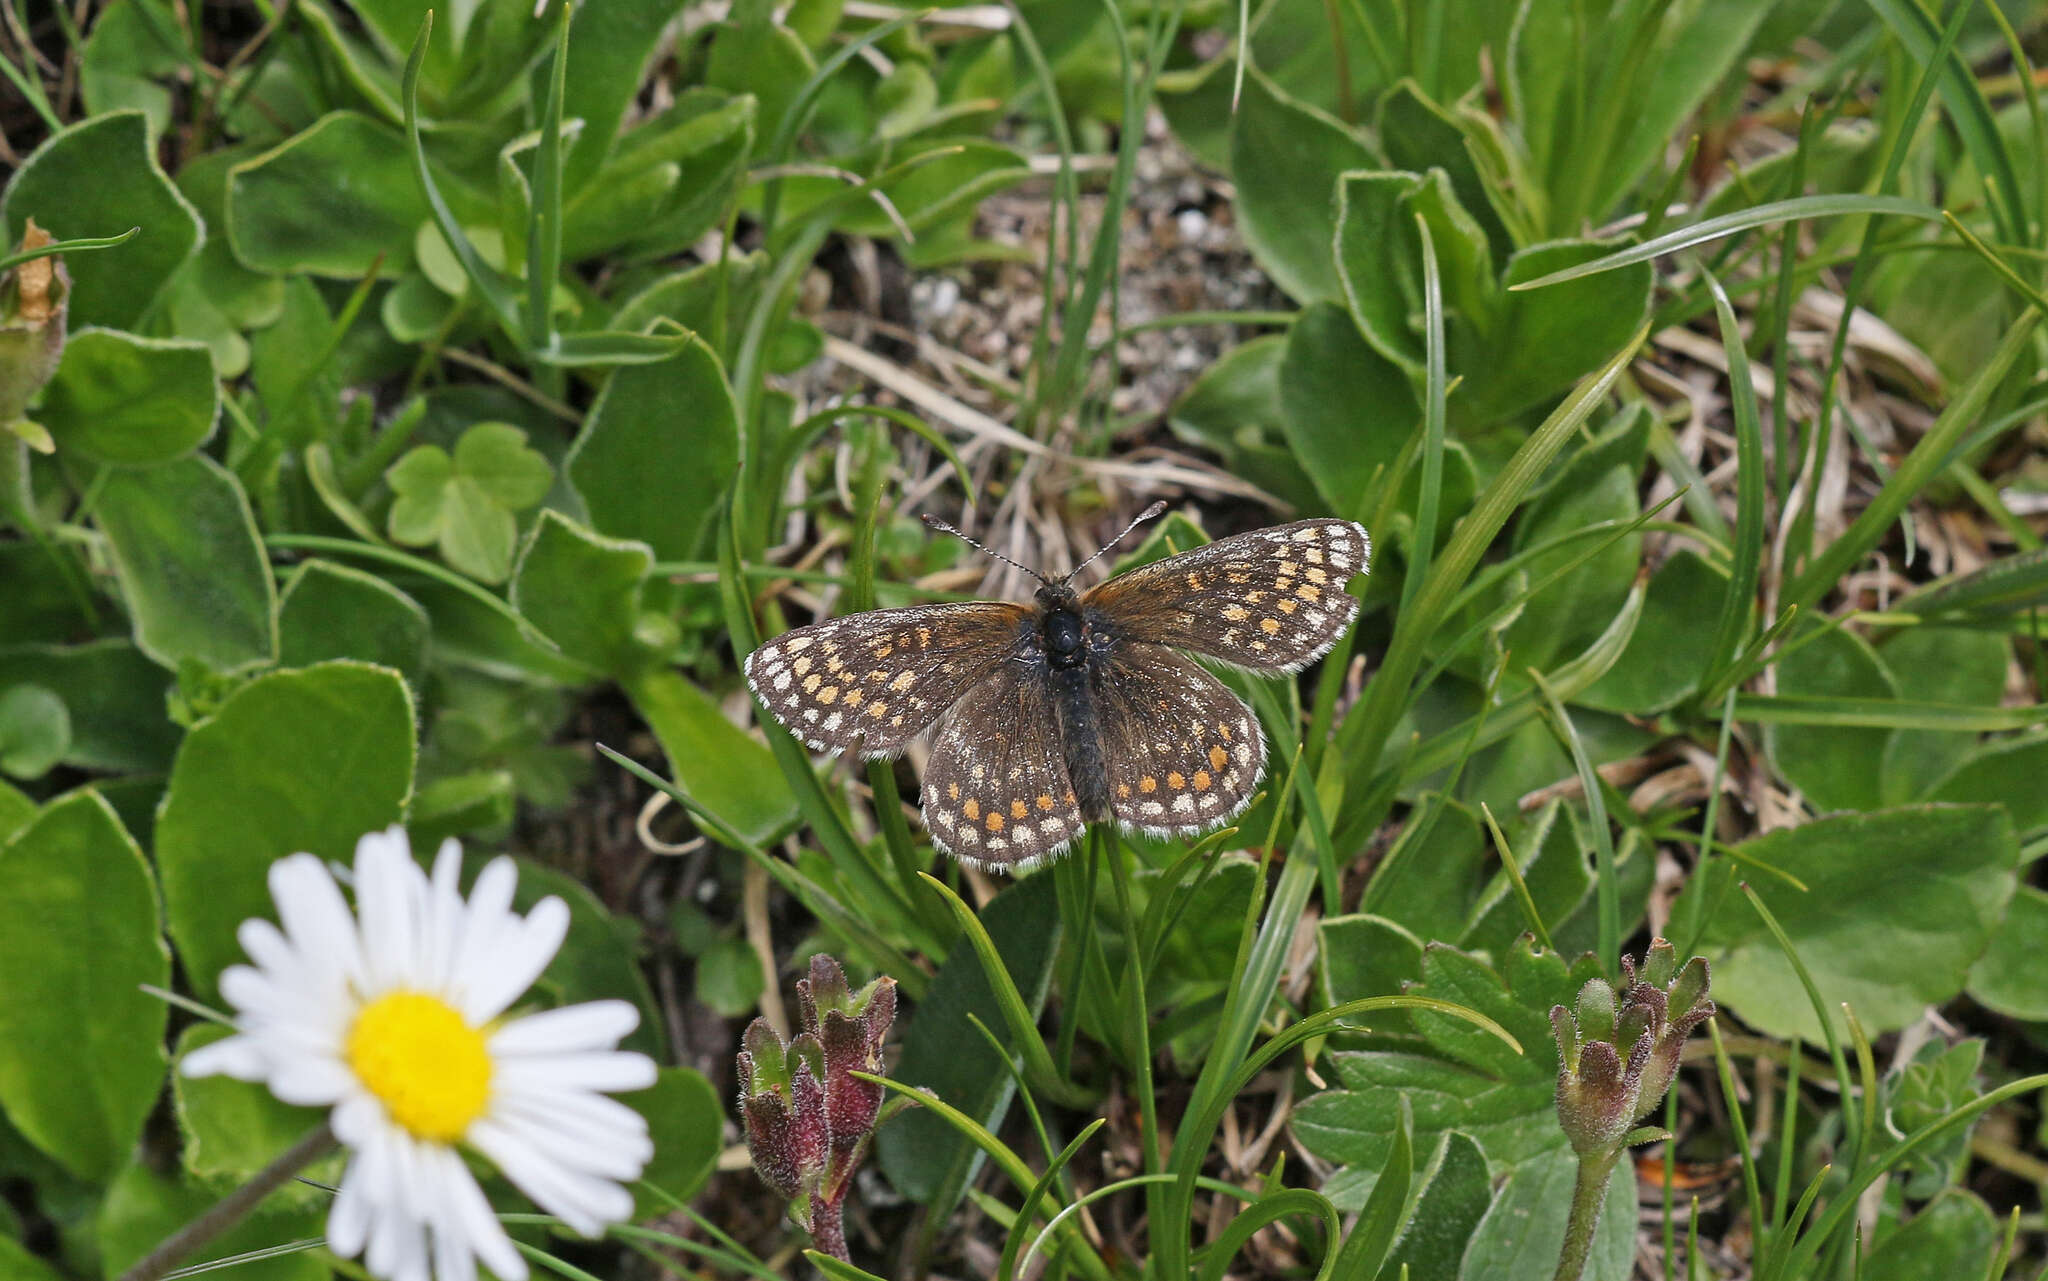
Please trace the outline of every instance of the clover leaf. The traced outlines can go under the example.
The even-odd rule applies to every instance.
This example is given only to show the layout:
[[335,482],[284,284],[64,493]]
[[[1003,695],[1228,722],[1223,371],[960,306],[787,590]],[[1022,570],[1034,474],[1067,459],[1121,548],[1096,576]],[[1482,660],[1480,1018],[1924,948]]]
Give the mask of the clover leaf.
[[436,445],[414,447],[388,470],[385,478],[398,497],[387,518],[389,534],[398,543],[419,547],[437,544],[448,565],[482,582],[502,582],[510,573],[517,540],[515,513],[540,503],[552,483],[553,470],[544,456],[525,445],[525,432],[505,423],[487,422],[471,426],[456,444],[453,457]]

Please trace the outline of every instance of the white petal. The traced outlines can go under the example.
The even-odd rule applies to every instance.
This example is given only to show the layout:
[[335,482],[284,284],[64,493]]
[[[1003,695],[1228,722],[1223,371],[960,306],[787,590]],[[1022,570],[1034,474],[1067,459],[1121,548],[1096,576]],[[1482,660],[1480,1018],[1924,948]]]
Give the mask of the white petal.
[[426,932],[420,985],[428,991],[445,992],[449,989],[463,930],[464,906],[460,891],[461,852],[459,843],[452,836],[443,842],[436,856],[431,874],[427,917],[424,922]]
[[457,1153],[444,1149],[439,1158],[442,1168],[439,1175],[442,1197],[436,1231],[459,1236],[467,1248],[503,1281],[522,1281],[527,1274],[526,1264],[506,1233],[472,1175]]
[[234,1035],[192,1051],[184,1056],[180,1064],[181,1073],[189,1077],[224,1075],[241,1081],[263,1081],[267,1075],[268,1062],[255,1039],[246,1035]]
[[342,1257],[353,1258],[361,1253],[367,1241],[373,1206],[366,1191],[365,1162],[361,1154],[352,1156],[345,1170],[328,1218],[327,1239],[330,1248]]
[[487,1118],[472,1127],[469,1140],[496,1163],[509,1179],[545,1210],[584,1236],[596,1236],[606,1223],[619,1221],[631,1214],[632,1196],[615,1182],[570,1170],[537,1151],[519,1134]]
[[525,1056],[507,1060],[505,1066],[511,1070],[515,1065],[524,1088],[584,1089],[612,1093],[633,1091],[651,1086],[656,1080],[656,1067],[646,1055],[629,1051],[598,1051],[546,1056]]
[[412,859],[403,828],[394,827],[384,832],[368,834],[358,842],[355,872],[367,987],[375,994],[415,983],[419,974],[420,910],[427,891],[424,876]]
[[599,1000],[558,1008],[510,1020],[490,1038],[489,1047],[494,1059],[506,1055],[612,1048],[639,1024],[639,1011],[632,1003],[621,1000]]
[[478,1023],[497,1016],[523,994],[548,966],[566,935],[570,911],[560,898],[550,896],[537,903],[516,932],[491,949],[492,955],[478,958],[483,968],[474,986],[465,995],[463,1013]]
[[269,1085],[272,1093],[286,1103],[302,1106],[323,1106],[337,1102],[356,1088],[358,1083],[352,1073],[337,1060],[300,1056],[279,1061],[270,1078]]
[[536,1157],[552,1162],[566,1169],[619,1182],[631,1181],[639,1177],[651,1152],[651,1141],[637,1147],[621,1143],[593,1142],[590,1136],[535,1118],[530,1119],[494,1112],[491,1119],[530,1148]]
[[283,927],[296,952],[342,980],[360,976],[361,960],[359,941],[354,920],[330,872],[315,856],[299,853],[273,863],[268,879]]

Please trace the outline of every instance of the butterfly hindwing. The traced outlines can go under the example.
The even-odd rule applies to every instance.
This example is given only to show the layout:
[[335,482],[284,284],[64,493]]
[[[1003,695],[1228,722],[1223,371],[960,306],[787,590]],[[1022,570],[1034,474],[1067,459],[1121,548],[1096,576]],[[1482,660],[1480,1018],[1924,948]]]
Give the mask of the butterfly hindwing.
[[1190,658],[1158,645],[1124,642],[1094,671],[1091,688],[1113,815],[1120,824],[1157,836],[1188,836],[1212,829],[1240,813],[1253,797],[1264,773],[1266,752],[1262,728],[1252,711],[1221,681]]
[[1354,521],[1312,519],[1231,536],[1138,568],[1100,584],[1082,597],[1083,607],[1119,638],[1188,649],[1232,665],[1259,671],[1294,671],[1327,653],[1355,618],[1361,603],[1344,589],[1350,578],[1367,570],[1371,548],[1366,530]]
[[1082,832],[1084,824],[1063,760],[1054,705],[1046,690],[1043,662],[1011,661],[960,699],[939,723],[923,778],[921,796],[924,819],[935,844],[958,859],[985,868],[1017,870],[1056,854]]
[[807,746],[820,751],[854,750],[869,758],[897,755],[961,696],[1004,665],[1031,610],[1008,602],[972,602],[904,607],[852,615],[789,631],[755,650],[744,662],[749,685],[765,707]]

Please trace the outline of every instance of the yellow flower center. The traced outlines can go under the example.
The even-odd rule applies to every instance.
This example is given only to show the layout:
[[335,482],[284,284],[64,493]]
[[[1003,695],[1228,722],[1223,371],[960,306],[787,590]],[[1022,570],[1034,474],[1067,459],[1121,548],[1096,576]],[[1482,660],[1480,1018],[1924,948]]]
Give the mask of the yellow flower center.
[[486,1108],[493,1069],[482,1031],[469,1025],[460,1013],[435,996],[401,989],[381,997],[361,1009],[346,1039],[345,1057],[358,1079],[383,1102],[392,1119],[419,1138],[447,1143],[459,1139]]

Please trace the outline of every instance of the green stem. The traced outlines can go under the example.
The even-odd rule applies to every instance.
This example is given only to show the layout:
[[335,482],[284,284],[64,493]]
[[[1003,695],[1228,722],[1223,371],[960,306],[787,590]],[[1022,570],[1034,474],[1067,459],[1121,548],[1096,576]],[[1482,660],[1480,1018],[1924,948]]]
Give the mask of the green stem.
[[1580,1155],[1577,1174],[1562,1252],[1554,1281],[1580,1281],[1589,1257],[1608,1182],[1619,1154],[1619,1150],[1604,1154]]

